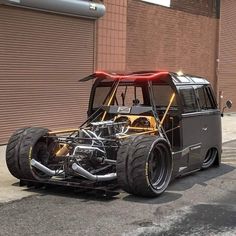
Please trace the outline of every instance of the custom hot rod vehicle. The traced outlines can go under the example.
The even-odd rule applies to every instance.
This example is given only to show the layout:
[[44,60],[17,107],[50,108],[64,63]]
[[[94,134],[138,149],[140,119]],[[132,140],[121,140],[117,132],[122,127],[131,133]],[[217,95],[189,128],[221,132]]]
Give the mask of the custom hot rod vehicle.
[[171,179],[202,169],[206,169],[212,165],[219,166],[221,161],[221,118],[212,89],[208,81],[202,77],[165,72],[146,71],[127,74],[121,74],[97,72],[81,80],[82,81],[94,80],[91,92],[88,110],[88,118],[78,129],[51,131],[45,128],[33,127],[18,129],[10,138],[7,146],[6,157],[7,165],[11,174],[25,183],[38,183],[66,185],[77,187],[97,189],[106,188],[109,192],[109,186],[114,183],[122,189],[131,194],[148,197],[155,197],[165,191]]

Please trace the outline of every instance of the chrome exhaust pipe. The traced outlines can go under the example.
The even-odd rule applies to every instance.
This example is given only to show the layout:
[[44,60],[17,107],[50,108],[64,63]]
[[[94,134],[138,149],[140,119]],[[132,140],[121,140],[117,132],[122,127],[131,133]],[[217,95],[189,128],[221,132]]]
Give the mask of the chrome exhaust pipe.
[[49,176],[56,176],[60,175],[64,173],[64,171],[62,170],[56,171],[58,170],[52,170],[42,164],[34,159],[32,159],[30,163],[32,166],[41,171]]
[[92,181],[97,181],[95,182],[104,181],[108,181],[113,180],[117,178],[117,174],[116,173],[112,173],[104,175],[94,175],[89,172],[82,167],[75,163],[72,164],[72,169],[79,174],[84,177]]

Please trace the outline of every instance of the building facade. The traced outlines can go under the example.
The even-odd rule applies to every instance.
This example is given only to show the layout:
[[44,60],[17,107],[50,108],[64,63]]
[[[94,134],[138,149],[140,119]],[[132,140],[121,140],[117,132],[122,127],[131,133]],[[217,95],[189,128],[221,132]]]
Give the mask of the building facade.
[[[225,72],[227,65],[220,67],[218,62],[224,60],[228,55],[223,47],[225,33],[222,29],[229,19],[225,16],[221,17],[226,20],[221,23],[221,41],[219,41],[219,0],[171,0],[169,8],[159,5],[140,0],[106,0],[102,1],[106,8],[106,12],[104,16],[97,20],[85,17],[79,17],[23,8],[2,4],[0,0],[0,107],[0,143],[6,143],[9,136],[15,129],[27,126],[40,126],[55,129],[78,127],[86,117],[87,106],[91,83],[79,83],[78,80],[96,70],[121,71],[156,70],[160,69],[174,71],[180,71],[206,77],[211,81],[216,92],[225,90],[225,96],[232,95],[230,88],[219,82],[224,80]],[[228,8],[233,9],[229,2],[235,6],[232,0],[226,0],[222,2],[221,14],[226,14]],[[231,81],[231,74],[225,79]]]
[[218,73],[218,87],[220,98],[220,104],[222,108],[228,99],[232,100],[233,104],[232,111],[236,112],[236,95],[235,91],[236,87],[236,48],[235,44],[236,40],[236,1],[232,0],[221,0],[221,12],[219,32],[220,37],[219,38],[219,50]]
[[89,94],[89,86],[78,82],[79,79],[93,72],[95,68],[96,20],[88,18],[83,18],[28,9],[14,6],[10,6],[3,4],[0,8],[0,102],[0,143],[5,143],[12,131],[21,127],[32,126],[46,127],[53,129],[72,127],[77,127],[85,117]]

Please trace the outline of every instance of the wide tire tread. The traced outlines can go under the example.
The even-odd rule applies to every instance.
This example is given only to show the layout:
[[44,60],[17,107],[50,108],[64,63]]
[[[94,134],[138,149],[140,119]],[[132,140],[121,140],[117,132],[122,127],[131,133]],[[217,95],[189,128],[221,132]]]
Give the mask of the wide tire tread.
[[[133,138],[129,138],[123,142],[117,154],[117,171],[118,183],[122,189],[129,193],[145,197],[154,197],[163,192],[165,188],[159,192],[154,191],[150,185],[149,181],[146,176],[146,166],[151,148],[154,143],[159,137],[148,135],[141,135]],[[160,143],[158,144],[170,152],[169,154],[171,159],[171,153],[169,147],[167,143],[163,138],[159,139]]]
[[[133,164],[137,158],[143,159],[146,147],[150,141],[150,136],[135,136],[127,139],[123,142],[119,150],[118,149],[117,160],[117,167],[118,183],[121,188],[125,191],[131,194],[135,194],[136,190],[135,191],[135,186],[133,182],[133,169],[135,168],[139,169],[140,167],[141,166],[134,167]],[[134,157],[134,153],[138,155]],[[140,145],[141,142],[141,147]]]
[[33,173],[32,168],[30,162],[32,151],[34,146],[38,141],[38,140],[46,134],[48,133],[48,129],[36,127],[32,127],[34,128],[30,128],[25,131],[26,133],[21,143],[19,157],[19,162],[22,173],[23,178],[26,179],[32,180],[37,179],[37,176]]
[[146,175],[145,171],[146,165],[146,158],[153,143],[156,139],[156,136],[146,136],[148,137],[143,137],[136,140],[134,140],[134,142],[132,146],[133,148],[133,154],[129,160],[129,170],[130,170],[128,174],[129,178],[130,181],[129,181],[132,186],[132,189],[135,194],[135,195],[144,196],[150,196],[150,191],[148,187],[147,189]]
[[19,162],[19,150],[20,146],[24,133],[24,131],[28,128],[23,128],[15,131],[10,138],[7,145],[6,152],[6,163],[9,170],[12,175],[16,178],[20,179],[21,177],[21,172]]
[[130,138],[126,140],[125,140],[122,144],[118,151],[117,157],[117,168],[118,182],[119,186],[121,186],[123,190],[127,192],[132,194],[133,193],[129,183],[127,174],[126,174],[128,170],[128,151],[132,142],[132,137],[130,140]]

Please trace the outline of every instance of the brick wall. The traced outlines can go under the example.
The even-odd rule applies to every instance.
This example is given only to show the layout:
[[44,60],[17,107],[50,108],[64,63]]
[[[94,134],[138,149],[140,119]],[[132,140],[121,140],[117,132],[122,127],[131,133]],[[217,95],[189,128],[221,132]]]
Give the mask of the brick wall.
[[126,36],[127,14],[127,0],[103,0],[106,7],[106,12],[105,16],[98,20],[97,31],[97,49],[96,68],[97,70],[120,71],[124,71],[126,66]]
[[220,58],[219,65],[219,90],[223,92],[223,99],[222,103],[224,104],[226,100],[230,99],[234,102],[231,111],[236,111],[236,91],[235,93],[236,87],[236,45],[235,47],[236,41],[236,0],[221,0],[221,11],[220,34],[220,39],[219,60]]
[[216,13],[217,0],[171,0],[171,7],[177,10],[179,10],[194,14],[195,14],[212,17],[216,17],[217,14]]
[[172,71],[182,70],[185,72],[206,77],[215,85],[216,79],[216,60],[217,56],[218,20],[214,18],[189,13],[155,5],[133,0],[128,0],[127,21],[127,69],[131,71],[153,69],[164,69]]

